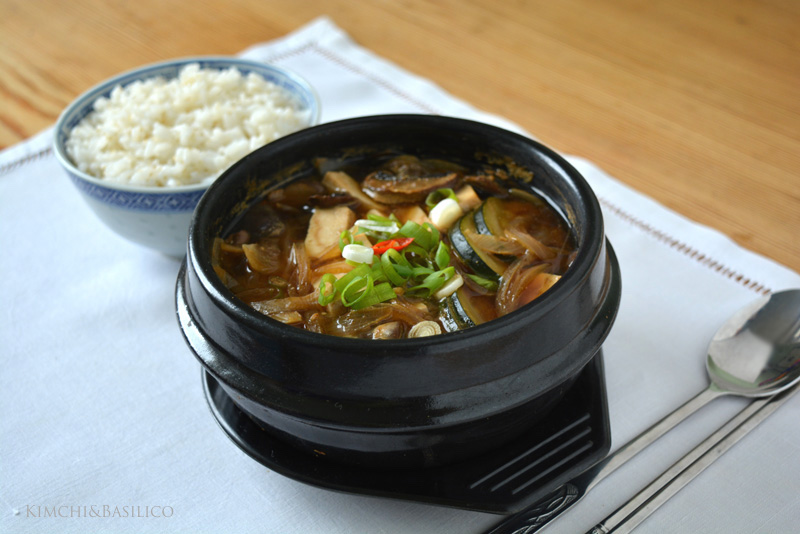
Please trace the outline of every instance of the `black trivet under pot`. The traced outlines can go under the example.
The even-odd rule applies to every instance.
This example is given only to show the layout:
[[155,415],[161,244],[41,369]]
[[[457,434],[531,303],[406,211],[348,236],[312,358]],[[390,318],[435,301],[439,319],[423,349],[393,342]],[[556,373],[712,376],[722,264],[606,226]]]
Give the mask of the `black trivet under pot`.
[[523,435],[495,450],[454,464],[432,468],[386,471],[343,465],[296,450],[273,437],[242,411],[208,373],[203,373],[204,388],[212,413],[224,431],[249,456],[275,472],[298,481],[322,488],[349,493],[421,502],[477,511],[504,514],[515,513],[535,503],[604,458],[610,449],[610,433],[602,356],[599,352],[584,369],[574,384],[548,416]]

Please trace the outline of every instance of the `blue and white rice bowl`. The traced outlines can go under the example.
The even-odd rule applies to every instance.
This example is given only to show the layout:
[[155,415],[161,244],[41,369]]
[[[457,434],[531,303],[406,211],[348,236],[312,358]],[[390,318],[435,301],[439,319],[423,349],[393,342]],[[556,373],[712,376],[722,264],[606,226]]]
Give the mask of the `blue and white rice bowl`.
[[170,80],[177,77],[183,68],[191,64],[198,64],[201,69],[221,70],[235,68],[244,75],[254,73],[289,92],[295,100],[299,110],[307,111],[307,127],[315,125],[319,122],[320,112],[319,100],[313,88],[299,76],[278,67],[255,61],[226,57],[190,57],[149,65],[129,71],[107,80],[85,92],[66,108],[57,121],[54,136],[54,151],[57,158],[86,202],[98,217],[112,230],[128,240],[172,256],[183,256],[186,249],[187,233],[195,207],[211,182],[169,186],[137,185],[94,177],[79,169],[67,151],[67,142],[73,129],[94,110],[94,104],[100,97],[108,97],[116,86],[126,87],[134,82],[160,77]]

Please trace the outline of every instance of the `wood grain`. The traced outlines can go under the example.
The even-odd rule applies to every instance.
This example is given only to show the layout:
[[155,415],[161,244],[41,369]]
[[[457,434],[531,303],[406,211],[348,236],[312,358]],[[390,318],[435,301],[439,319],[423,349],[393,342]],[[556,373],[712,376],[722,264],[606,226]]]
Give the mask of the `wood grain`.
[[411,71],[431,79],[451,93],[487,111],[508,117],[557,150],[589,159],[620,180],[691,219],[719,230],[744,246],[800,271],[800,3],[793,0],[570,0],[549,1],[443,0],[362,1],[200,0],[191,3],[174,0],[3,0],[0,4],[0,147],[14,144],[53,124],[61,110],[83,90],[121,71],[158,60],[196,54],[234,54],[255,43],[279,37],[322,14],[327,14],[359,43]]

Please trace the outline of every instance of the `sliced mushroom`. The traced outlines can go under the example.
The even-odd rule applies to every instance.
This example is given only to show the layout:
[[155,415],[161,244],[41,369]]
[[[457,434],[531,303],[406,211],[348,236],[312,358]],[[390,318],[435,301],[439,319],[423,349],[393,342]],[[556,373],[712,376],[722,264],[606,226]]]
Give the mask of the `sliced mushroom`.
[[372,339],[397,339],[403,336],[403,327],[401,323],[396,321],[380,324],[372,331]]
[[435,176],[412,176],[404,174],[396,174],[385,171],[376,171],[367,176],[362,183],[363,190],[373,199],[384,204],[402,204],[419,202],[425,199],[427,195],[441,188],[451,188],[458,182],[458,174],[454,173]]
[[320,207],[327,208],[342,205],[350,207],[355,207],[359,202],[349,194],[345,193],[329,193],[331,194],[317,195],[313,195],[308,198],[308,204],[313,207]]
[[325,174],[322,183],[329,191],[348,194],[363,205],[370,209],[375,209],[383,212],[385,208],[364,193],[358,183],[346,173],[338,171],[330,171]]
[[383,166],[391,173],[401,176],[420,176],[426,173],[427,169],[425,165],[418,157],[407,154],[394,157]]
[[498,183],[499,178],[494,174],[478,173],[480,174],[468,175],[463,178],[464,183],[468,184],[477,189],[494,196],[505,197],[507,194],[505,187]]

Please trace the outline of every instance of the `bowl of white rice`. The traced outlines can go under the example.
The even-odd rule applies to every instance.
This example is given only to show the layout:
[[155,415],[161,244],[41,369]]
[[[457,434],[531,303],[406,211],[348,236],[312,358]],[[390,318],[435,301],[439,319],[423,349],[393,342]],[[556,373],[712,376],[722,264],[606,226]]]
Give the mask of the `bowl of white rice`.
[[88,90],[67,107],[57,121],[54,136],[55,154],[84,199],[100,219],[115,232],[134,242],[172,256],[181,256],[185,253],[187,233],[195,206],[209,185],[227,168],[258,148],[276,139],[317,124],[320,117],[319,100],[313,88],[299,76],[284,69],[256,61],[227,57],[190,57],[153,64],[120,74]]

